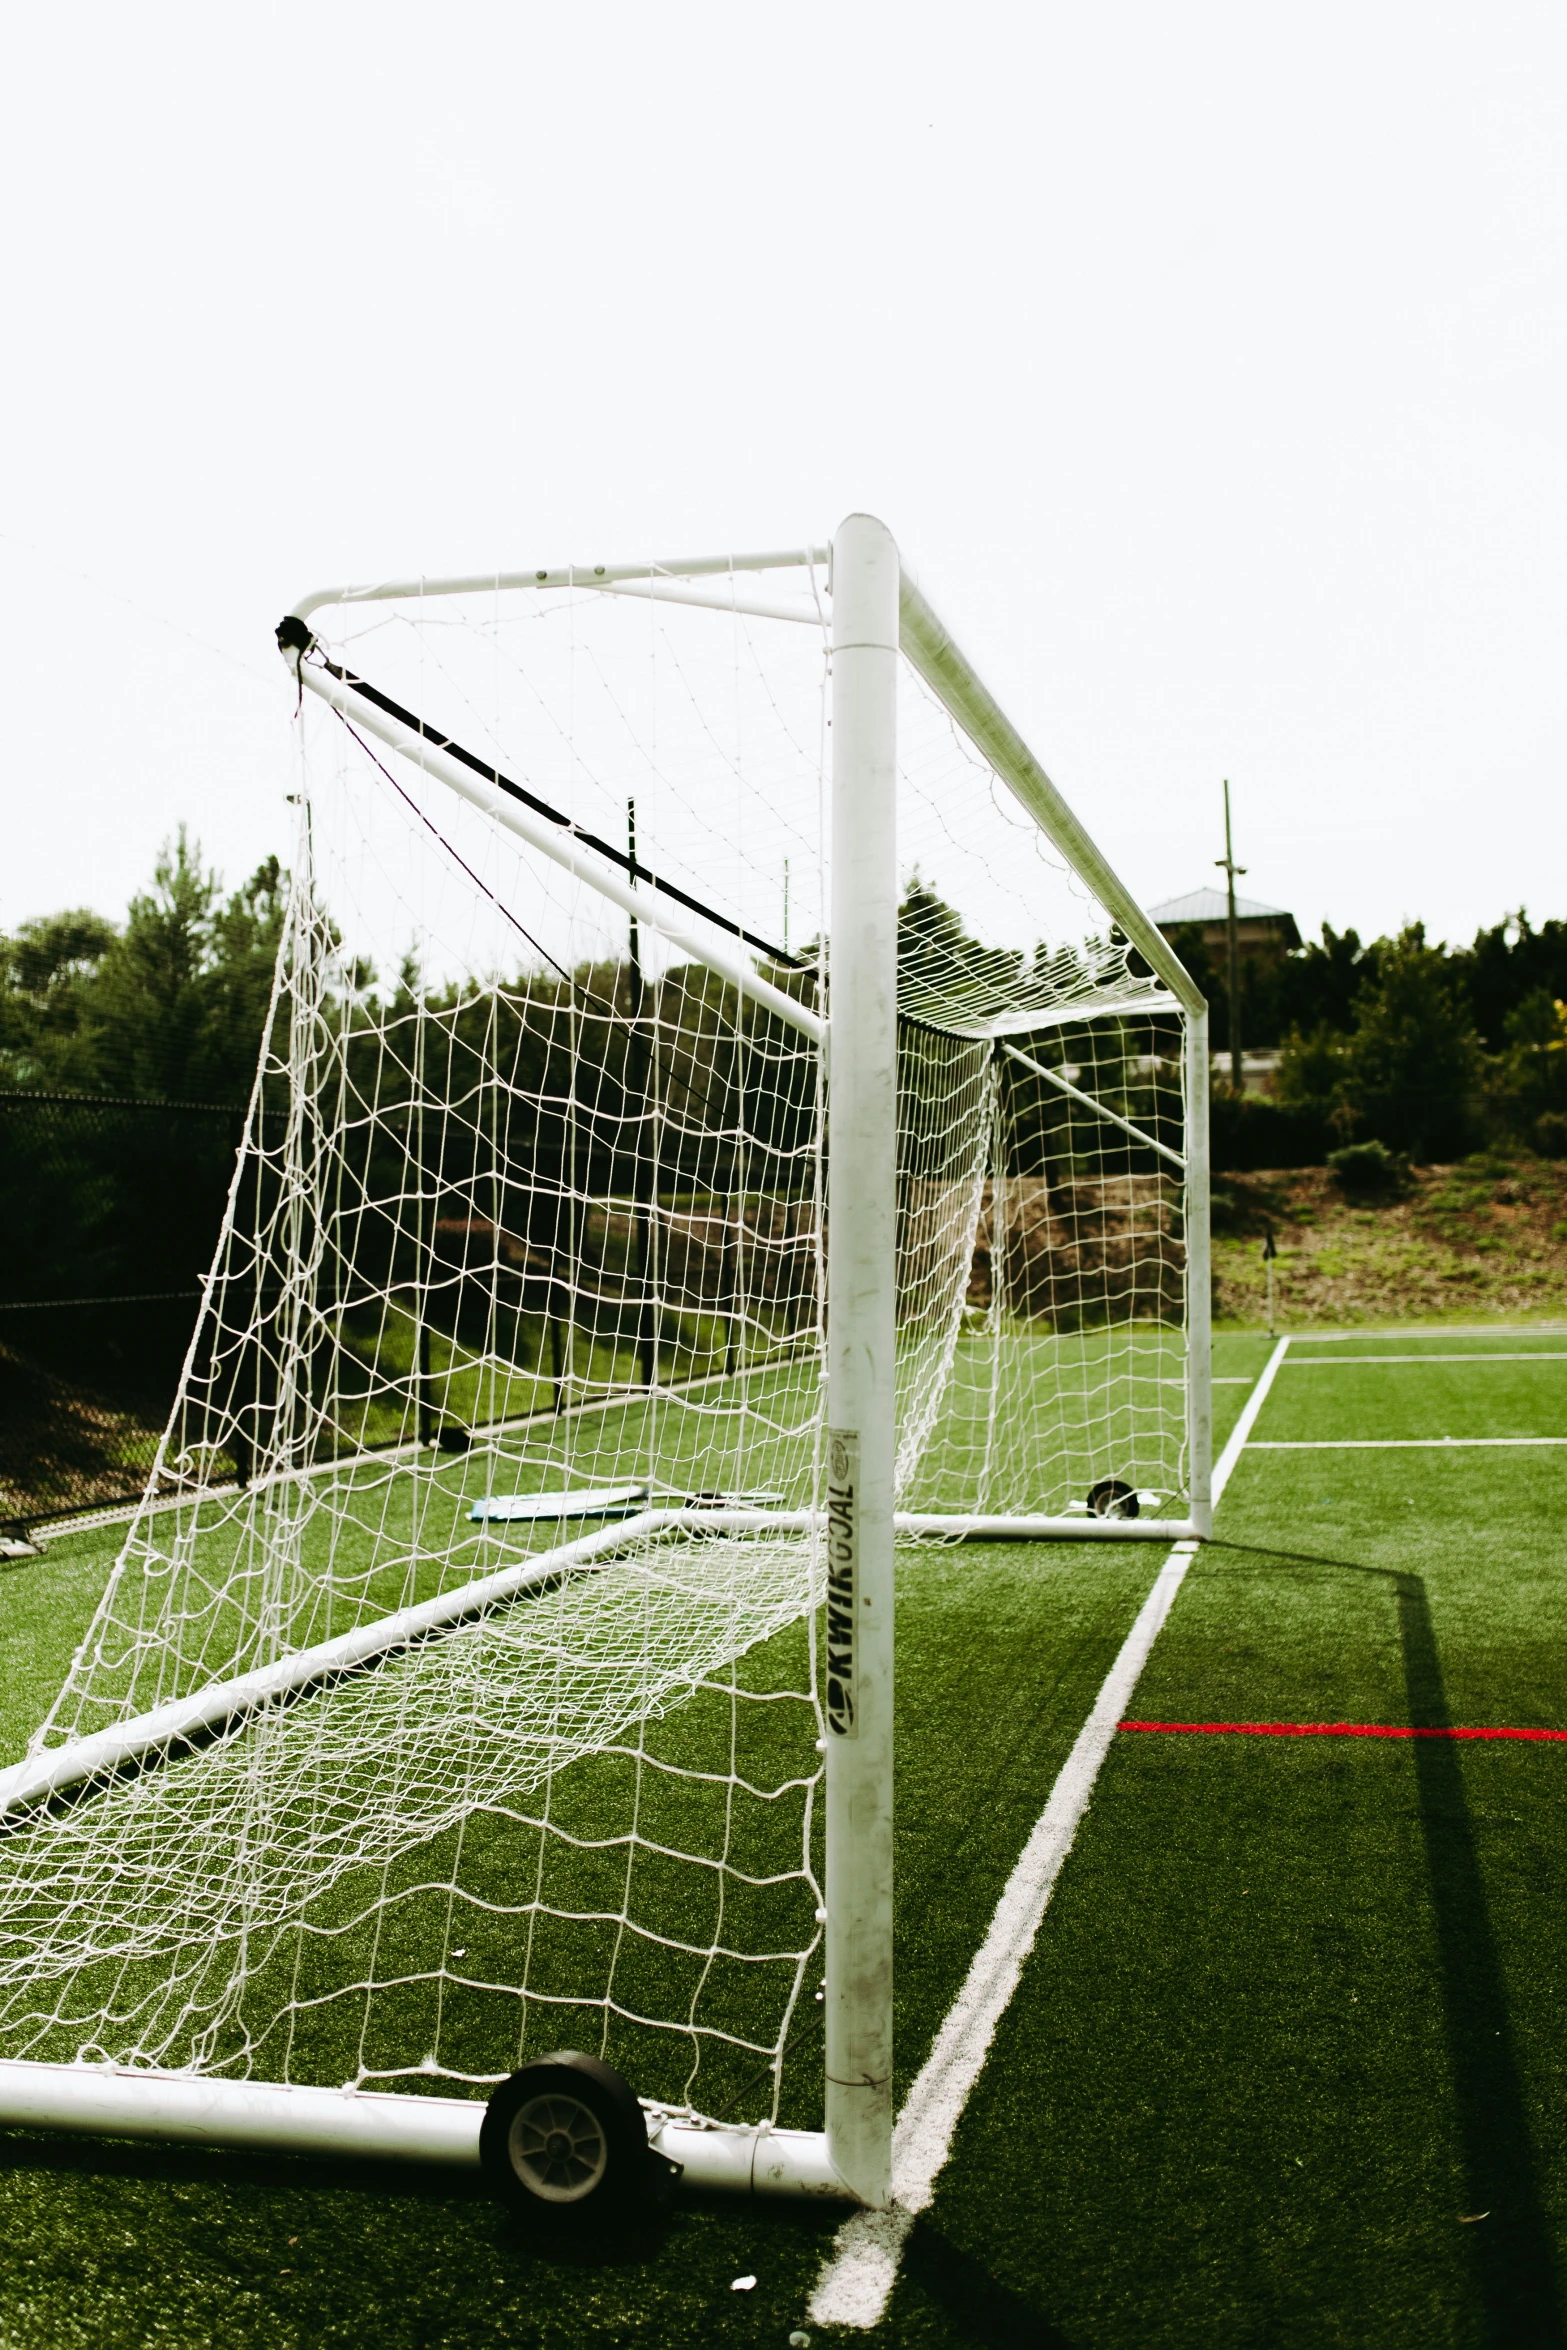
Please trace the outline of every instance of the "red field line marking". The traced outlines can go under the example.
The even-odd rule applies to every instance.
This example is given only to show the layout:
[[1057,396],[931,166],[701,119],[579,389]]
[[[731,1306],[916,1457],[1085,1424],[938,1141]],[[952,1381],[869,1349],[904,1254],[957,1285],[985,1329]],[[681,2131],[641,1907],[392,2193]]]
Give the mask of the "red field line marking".
[[1453,1740],[1567,1742],[1567,1729],[1492,1727],[1422,1727],[1371,1725],[1347,1723],[1233,1722],[1179,1722],[1123,1720],[1119,1725],[1121,1731],[1212,1735],[1231,1734],[1284,1737],[1293,1736],[1336,1736],[1401,1739],[1431,1738]]

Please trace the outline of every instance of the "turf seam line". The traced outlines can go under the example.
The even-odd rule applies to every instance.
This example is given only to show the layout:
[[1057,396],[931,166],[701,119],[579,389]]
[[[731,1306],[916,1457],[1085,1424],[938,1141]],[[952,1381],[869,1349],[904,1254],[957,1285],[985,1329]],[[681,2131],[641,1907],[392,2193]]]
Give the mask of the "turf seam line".
[[[809,2322],[860,2329],[875,2327],[885,2312],[909,2231],[918,2213],[929,2205],[967,2102],[1033,1946],[1053,1891],[1127,1704],[1199,1546],[1186,1540],[1173,1546],[1126,1637],[999,1900],[982,1945],[896,2120],[892,2152],[892,2203],[885,2211],[858,2210],[840,2226],[809,2303]],[[1212,1472],[1212,1501],[1220,1500],[1291,1342],[1279,1339]]]
[[1338,1736],[1387,1739],[1429,1739],[1487,1741],[1567,1742],[1567,1730],[1530,1727],[1376,1725],[1344,1722],[1283,1722],[1245,1721],[1185,1722],[1122,1720],[1120,1730],[1130,1732],[1216,1735],[1228,1734],[1266,1736]]

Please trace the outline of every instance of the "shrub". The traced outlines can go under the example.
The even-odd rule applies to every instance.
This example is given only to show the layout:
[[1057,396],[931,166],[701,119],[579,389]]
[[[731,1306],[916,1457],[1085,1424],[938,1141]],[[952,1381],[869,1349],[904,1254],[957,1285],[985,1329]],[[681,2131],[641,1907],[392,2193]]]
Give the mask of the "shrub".
[[1368,1198],[1393,1196],[1402,1189],[1408,1172],[1408,1160],[1404,1155],[1390,1151],[1379,1139],[1350,1144],[1328,1154],[1327,1162],[1345,1193],[1351,1197]]
[[1471,1139],[1477,1119],[1481,1065],[1480,1048],[1462,986],[1443,949],[1427,946],[1422,925],[1414,924],[1380,947],[1376,975],[1356,996],[1356,1025],[1347,1045],[1343,1091],[1344,1105],[1357,1111],[1372,1135],[1423,1160],[1452,1159]]
[[1567,1157],[1567,1114],[1560,1111],[1546,1111],[1537,1118],[1534,1125],[1533,1136],[1535,1147],[1541,1156],[1556,1159]]
[[1324,1119],[1342,1099],[1348,1063],[1348,1037],[1325,1022],[1308,1032],[1292,1029],[1284,1038],[1276,1081],[1278,1102],[1288,1110],[1313,1110]]
[[1325,1121],[1315,1109],[1282,1107],[1264,1097],[1232,1095],[1220,1085],[1215,1087],[1210,1104],[1210,1143],[1214,1171],[1240,1173],[1321,1165],[1331,1133]]

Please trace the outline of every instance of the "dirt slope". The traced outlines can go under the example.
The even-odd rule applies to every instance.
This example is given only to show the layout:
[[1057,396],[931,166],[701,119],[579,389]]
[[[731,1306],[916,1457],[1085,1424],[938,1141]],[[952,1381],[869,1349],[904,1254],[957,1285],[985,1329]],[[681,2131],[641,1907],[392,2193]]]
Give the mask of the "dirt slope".
[[1265,1313],[1264,1234],[1271,1225],[1279,1251],[1275,1271],[1280,1329],[1399,1319],[1465,1319],[1567,1314],[1567,1162],[1483,1154],[1459,1164],[1414,1170],[1402,1197],[1378,1203],[1349,1201],[1326,1169],[1215,1178],[1214,1257],[1216,1315],[1223,1321],[1256,1324]]

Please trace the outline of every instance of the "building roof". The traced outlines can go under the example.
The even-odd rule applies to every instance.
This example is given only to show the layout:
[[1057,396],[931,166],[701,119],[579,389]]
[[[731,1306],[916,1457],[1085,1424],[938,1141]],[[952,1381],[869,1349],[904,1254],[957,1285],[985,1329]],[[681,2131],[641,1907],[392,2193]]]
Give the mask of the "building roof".
[[[1163,930],[1182,924],[1220,922],[1228,919],[1227,893],[1207,887],[1149,908],[1150,918]],[[1293,916],[1285,909],[1238,896],[1236,900],[1236,916],[1240,921],[1273,920],[1293,922]]]

